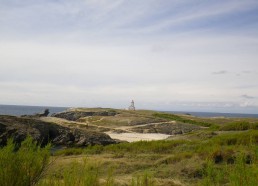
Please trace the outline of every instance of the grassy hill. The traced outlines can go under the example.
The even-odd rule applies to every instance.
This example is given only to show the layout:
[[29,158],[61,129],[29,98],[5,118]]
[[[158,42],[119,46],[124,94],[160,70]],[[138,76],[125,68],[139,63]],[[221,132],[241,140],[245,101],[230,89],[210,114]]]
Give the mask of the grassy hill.
[[[96,145],[83,148],[67,148],[54,151],[49,159],[51,163],[47,167],[38,181],[35,185],[105,185],[109,186],[114,185],[136,185],[140,186],[161,185],[240,185],[256,186],[258,183],[258,140],[257,119],[227,118],[200,118],[186,115],[168,114],[152,111],[131,111],[111,109],[100,109],[102,108],[88,109],[81,108],[70,110],[74,114],[81,112],[93,112],[90,116],[80,117],[75,121],[71,121],[64,118],[50,117],[40,119],[53,122],[59,125],[68,126],[72,128],[82,128],[105,132],[128,133],[148,133],[159,132],[172,134],[168,139],[155,141],[141,141],[130,143],[126,142],[104,146]],[[115,115],[106,116],[103,112],[113,112]],[[176,130],[181,130],[181,133],[171,133]],[[4,167],[0,167],[1,171]]]

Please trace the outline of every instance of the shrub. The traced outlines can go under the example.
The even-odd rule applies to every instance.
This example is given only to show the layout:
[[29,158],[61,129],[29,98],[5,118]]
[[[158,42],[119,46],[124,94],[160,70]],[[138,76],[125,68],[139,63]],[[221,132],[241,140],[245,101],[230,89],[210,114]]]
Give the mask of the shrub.
[[17,147],[12,140],[8,140],[7,144],[8,145],[0,149],[0,181],[2,186],[18,186],[35,185],[39,180],[42,176],[48,163],[49,158],[50,154],[50,144],[42,148],[35,143],[31,137],[27,137],[21,144],[17,151]]

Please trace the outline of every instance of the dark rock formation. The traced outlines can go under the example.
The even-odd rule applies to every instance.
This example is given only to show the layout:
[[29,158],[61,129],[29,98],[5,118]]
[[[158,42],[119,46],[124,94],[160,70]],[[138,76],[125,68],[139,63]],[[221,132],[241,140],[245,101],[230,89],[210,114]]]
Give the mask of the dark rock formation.
[[174,135],[188,133],[195,130],[199,130],[200,128],[200,127],[195,125],[182,123],[165,123],[163,124],[157,124],[144,126],[138,127],[134,127],[136,128],[131,129],[131,131],[141,133],[159,133],[171,135]]
[[25,139],[28,134],[39,143],[44,145],[50,142],[54,145],[73,146],[83,146],[99,144],[104,145],[116,143],[116,141],[112,139],[106,134],[99,132],[92,131],[88,130],[72,129],[54,124],[55,123],[44,122],[34,118],[29,118],[10,116],[6,116],[0,115],[0,146],[6,145],[7,139],[9,138],[13,138],[15,142],[19,144]]
[[114,111],[100,111],[96,112],[82,111],[64,111],[66,112],[56,113],[57,114],[52,114],[52,117],[56,117],[61,118],[72,121],[75,121],[81,118],[91,116],[115,116],[117,113]]
[[47,117],[49,113],[49,109],[45,109],[43,112],[34,114],[32,115],[23,115],[20,117]]
[[49,113],[49,109],[45,109],[42,113],[39,113],[34,116],[43,117],[47,117]]

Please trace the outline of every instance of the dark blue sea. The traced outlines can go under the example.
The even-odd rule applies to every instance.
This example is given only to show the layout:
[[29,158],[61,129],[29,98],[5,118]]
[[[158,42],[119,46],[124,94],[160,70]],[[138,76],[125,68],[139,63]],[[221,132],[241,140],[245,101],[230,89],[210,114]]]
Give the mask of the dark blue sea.
[[163,112],[175,114],[183,114],[190,115],[198,117],[221,117],[238,118],[258,118],[258,114],[250,114],[234,113],[223,113],[207,112],[191,112],[175,111],[163,111]]
[[41,106],[30,106],[12,105],[0,105],[0,115],[12,115],[16,116],[25,115],[31,115],[37,113],[43,112],[45,109],[49,109],[50,115],[54,113],[56,113],[64,111],[69,108],[67,107],[59,107]]

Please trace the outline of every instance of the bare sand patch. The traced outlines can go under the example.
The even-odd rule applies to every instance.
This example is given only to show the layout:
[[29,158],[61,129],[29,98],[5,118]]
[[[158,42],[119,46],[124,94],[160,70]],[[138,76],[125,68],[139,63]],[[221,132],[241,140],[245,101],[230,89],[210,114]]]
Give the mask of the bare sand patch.
[[104,132],[107,134],[113,139],[117,139],[119,140],[131,142],[140,141],[147,141],[158,140],[162,140],[166,139],[172,135],[161,134],[159,133],[137,133],[133,132],[129,133],[120,133],[108,132]]

